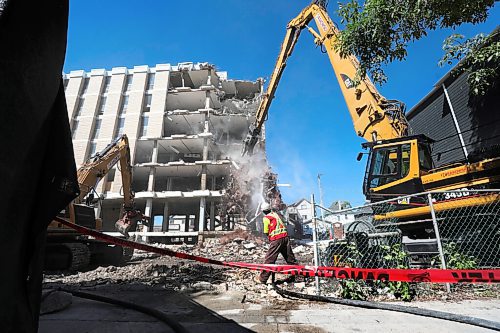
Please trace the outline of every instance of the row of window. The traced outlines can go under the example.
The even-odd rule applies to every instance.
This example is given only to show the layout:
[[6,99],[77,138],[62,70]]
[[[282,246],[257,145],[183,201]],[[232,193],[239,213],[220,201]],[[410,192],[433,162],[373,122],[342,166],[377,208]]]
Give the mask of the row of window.
[[[133,77],[132,73],[126,76],[124,87],[122,93],[129,92],[132,87]],[[147,77],[147,81],[146,90],[151,90],[154,88],[155,78],[155,73],[150,73]],[[79,95],[82,96],[86,94],[89,86],[90,78],[84,78],[83,83]],[[105,79],[102,91],[103,94],[108,93],[110,85],[111,80],[111,76],[106,76]],[[64,85],[64,89],[66,90],[69,80],[68,78],[63,81]]]
[[[129,95],[123,96],[118,115],[119,119],[118,124],[118,128],[123,129],[124,117],[128,108]],[[75,113],[73,129],[73,137],[76,131],[79,118],[83,107],[84,99],[80,98],[77,108],[77,112]],[[142,112],[146,113],[150,112],[151,108],[151,102],[152,98],[151,94],[146,94]],[[101,99],[101,103],[99,109],[98,116],[103,115],[104,113],[104,106],[106,102],[107,97],[103,96]],[[100,123],[100,119],[96,119],[96,126]],[[147,120],[143,122],[143,127],[147,125]],[[99,133],[97,131],[94,138],[98,138],[97,137]],[[148,118],[147,116],[143,115],[142,118]],[[121,135],[122,134],[121,130],[117,135]]]
[[[89,151],[89,157],[94,155],[96,153],[97,141],[101,129],[102,119],[98,118],[95,122],[93,132],[91,138],[91,143]],[[120,116],[116,125],[114,138],[117,138],[123,135],[125,120],[124,116]],[[149,120],[149,116],[144,114],[141,118],[141,126],[139,136],[141,137],[147,135],[147,131]],[[75,138],[75,134],[78,126],[78,120],[76,120],[74,124],[73,131],[73,139]]]
[[[91,143],[89,151],[89,157],[94,155],[96,153],[97,141],[101,129],[102,119],[98,117],[104,114],[104,112],[107,100],[107,94],[109,90],[111,76],[106,76],[99,102],[97,118],[95,121],[92,134],[90,138]],[[131,91],[132,81],[132,75],[127,75],[121,100],[118,115],[118,121],[115,129],[114,138],[120,137],[123,133],[125,120],[125,115],[128,108],[129,98],[128,91]],[[73,140],[75,138],[78,128],[79,120],[85,101],[85,97],[88,87],[89,79],[85,78],[83,84],[73,120],[72,133]],[[147,129],[149,121],[149,115],[143,114],[141,118],[140,136],[143,136],[147,135]],[[152,97],[151,93],[145,93],[142,111],[144,113],[150,113]],[[147,91],[151,90],[154,86],[155,74],[153,73],[148,75],[147,84]]]
[[[128,108],[129,98],[129,94],[126,95],[122,95],[121,101],[119,109],[119,114],[125,114]],[[151,108],[152,95],[148,92],[145,96],[142,111],[145,112],[149,112]],[[80,116],[84,106],[85,98],[83,96],[78,98],[78,103],[76,107],[76,111],[74,116],[75,118]],[[103,95],[100,98],[98,109],[98,115],[103,115],[104,113],[107,100],[107,96]]]

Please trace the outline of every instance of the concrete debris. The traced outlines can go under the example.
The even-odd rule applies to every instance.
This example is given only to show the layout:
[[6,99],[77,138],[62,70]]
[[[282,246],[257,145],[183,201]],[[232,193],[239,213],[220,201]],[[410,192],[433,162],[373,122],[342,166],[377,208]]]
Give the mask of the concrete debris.
[[213,284],[209,282],[202,281],[193,284],[192,287],[195,290],[212,290],[216,289]]
[[253,114],[257,108],[260,102],[260,96],[252,99],[243,99],[243,100],[232,98],[225,99],[221,101],[222,107],[222,114],[246,114],[249,116]]
[[302,245],[300,245],[294,248],[294,253],[301,253],[305,251],[307,249]]
[[[256,285],[252,278],[259,272],[233,268],[225,268],[192,262],[187,262],[174,258],[136,251],[132,262],[125,266],[119,267],[112,266],[106,267],[98,267],[93,270],[69,275],[65,273],[46,274],[44,278],[45,287],[55,288],[63,284],[67,287],[95,287],[105,285],[139,284],[157,286],[187,293],[193,293],[201,291],[222,292],[229,290],[235,290],[247,294],[245,302],[258,303],[267,302],[275,296],[269,285]],[[240,261],[262,263],[268,248],[267,242],[249,232],[241,230],[236,230],[219,239],[215,238],[206,238],[203,243],[198,246],[188,245],[168,245],[157,243],[151,245],[225,261]],[[312,248],[307,248],[296,256],[300,262],[306,264],[312,264]],[[277,263],[285,263],[281,257]]]
[[[129,288],[134,285],[141,286],[152,286],[169,290],[173,290],[188,294],[205,293],[223,294],[229,291],[234,292],[240,292],[245,295],[244,303],[270,304],[283,299],[275,293],[270,285],[256,284],[253,279],[259,272],[248,270],[215,266],[142,252],[137,250],[131,263],[121,267],[98,267],[93,270],[76,274],[60,273],[45,274],[44,279],[44,288],[56,288],[62,285],[66,288],[95,288],[103,286],[116,286],[118,291],[123,284]],[[249,232],[239,230],[228,234],[225,240],[214,238],[206,238],[203,243],[197,246],[189,245],[178,245],[152,244],[152,245],[226,261],[238,261],[262,263],[269,244]],[[420,285],[418,292],[418,300],[441,300],[442,296],[450,300],[473,299],[499,294],[500,286],[485,286],[483,292],[470,285],[456,286],[453,293],[445,296],[440,285]],[[297,277],[297,281],[290,283],[284,283],[280,286],[295,291],[310,294],[317,294],[313,278]],[[313,247],[306,244],[293,247],[300,264],[311,265],[313,261]],[[386,288],[380,288],[376,295],[369,295],[370,299],[376,301],[387,301],[393,299],[391,294]],[[327,296],[340,297],[340,287],[330,291]],[[277,280],[285,280],[286,276],[277,274]],[[277,264],[286,264],[280,257]]]
[[295,283],[294,285],[296,289],[300,291],[301,290],[305,288],[305,282],[297,282],[299,283]]
[[228,233],[223,236],[218,240],[220,244],[224,245],[237,239],[248,240],[246,239],[252,238],[256,238],[256,237],[247,231],[246,231],[242,229],[238,229],[236,230]]
[[233,242],[240,244],[245,240],[242,238],[236,238],[232,240],[234,241]]
[[254,243],[246,243],[248,244],[243,244],[243,246],[246,247],[244,248],[248,250],[253,249],[257,247]]
[[226,212],[220,214],[224,220],[233,220],[235,224],[239,222],[243,227],[262,232],[260,205],[263,202],[269,202],[274,209],[282,210],[286,208],[277,185],[277,175],[273,173],[268,165],[264,155],[261,152],[244,158],[239,157],[238,164],[240,168],[231,170],[230,179],[227,184],[226,189],[226,194],[219,205],[219,212]]

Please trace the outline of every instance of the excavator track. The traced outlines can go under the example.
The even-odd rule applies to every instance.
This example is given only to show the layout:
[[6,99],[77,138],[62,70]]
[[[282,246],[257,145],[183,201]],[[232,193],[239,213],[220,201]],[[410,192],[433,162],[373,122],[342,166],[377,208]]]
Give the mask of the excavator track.
[[123,247],[123,255],[122,262],[125,263],[126,263],[132,259],[134,253],[134,249],[133,248]]
[[47,243],[45,251],[45,270],[54,271],[80,271],[89,267],[91,255],[89,247],[85,243],[73,242],[68,242],[66,243]]
[[111,265],[116,266],[120,266],[126,263],[132,257],[133,253],[129,253],[128,248],[126,251],[124,247],[118,245],[114,245],[99,241],[93,241],[89,242],[89,247],[91,254],[91,265],[103,266],[107,266]]

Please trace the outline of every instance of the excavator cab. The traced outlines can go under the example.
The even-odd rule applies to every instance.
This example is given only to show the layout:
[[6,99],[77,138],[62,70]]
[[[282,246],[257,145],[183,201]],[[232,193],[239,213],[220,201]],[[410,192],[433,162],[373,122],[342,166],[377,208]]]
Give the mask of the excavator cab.
[[430,143],[433,141],[427,137],[422,135],[411,136],[400,139],[393,139],[367,143],[363,144],[363,148],[370,150],[364,182],[363,188],[365,196],[371,201],[379,201],[393,197],[408,194],[421,192],[424,190],[420,176],[432,168],[432,162],[430,150]]

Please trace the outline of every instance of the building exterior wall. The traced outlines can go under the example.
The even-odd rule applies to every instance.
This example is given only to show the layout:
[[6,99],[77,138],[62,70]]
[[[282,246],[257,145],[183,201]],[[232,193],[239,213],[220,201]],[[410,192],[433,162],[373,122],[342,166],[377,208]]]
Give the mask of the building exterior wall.
[[295,207],[296,207],[297,213],[302,217],[303,221],[307,221],[312,219],[311,210],[311,203],[308,201],[304,199],[297,203]]
[[[433,151],[433,160],[436,167],[447,164],[466,160],[466,152],[472,159],[483,150],[500,145],[500,113],[495,111],[500,103],[500,89],[489,93],[488,96],[475,99],[470,97],[466,73],[454,78],[448,73],[443,80],[436,85],[433,91],[408,112],[407,117],[414,134],[425,134],[437,142],[432,145]],[[459,137],[459,130],[462,136],[465,146],[464,150]],[[453,119],[452,110],[457,118],[458,129]],[[446,96],[444,88],[448,92],[449,102]]]
[[[262,91],[262,81],[242,81],[228,80],[225,72],[218,73],[213,65],[205,64],[181,63],[175,66],[168,64],[159,64],[154,67],[136,66],[132,69],[117,66],[110,71],[95,69],[89,72],[75,71],[63,75],[77,166],[82,164],[122,134],[128,136],[133,167],[133,188],[136,193],[135,201],[138,208],[161,224],[162,231],[169,231],[169,223],[184,221],[184,225],[173,227],[182,231],[216,229],[216,207],[224,193],[223,189],[233,166],[228,156],[233,156],[241,150],[241,144],[250,124],[254,119],[255,107]],[[105,196],[100,212],[105,230],[112,231],[121,206],[123,192],[120,171],[115,167],[97,187],[97,191]]]

